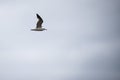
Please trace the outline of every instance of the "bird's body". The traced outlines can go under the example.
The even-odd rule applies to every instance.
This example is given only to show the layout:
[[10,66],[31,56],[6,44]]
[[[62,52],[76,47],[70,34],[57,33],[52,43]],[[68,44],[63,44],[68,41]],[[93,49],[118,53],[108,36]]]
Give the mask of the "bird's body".
[[36,29],[31,29],[31,31],[43,31],[47,29],[44,28],[34,28]]
[[37,21],[36,28],[34,29],[30,29],[33,31],[43,31],[48,29],[42,28],[43,19],[37,14],[36,15],[38,19],[38,23]]

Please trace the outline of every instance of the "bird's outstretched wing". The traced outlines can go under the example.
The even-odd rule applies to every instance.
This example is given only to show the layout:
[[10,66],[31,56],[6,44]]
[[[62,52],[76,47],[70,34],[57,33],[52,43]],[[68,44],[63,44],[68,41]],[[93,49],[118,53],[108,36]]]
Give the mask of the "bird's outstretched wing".
[[43,20],[37,13],[36,15],[38,19],[38,21],[36,25],[36,28],[41,28],[42,26]]

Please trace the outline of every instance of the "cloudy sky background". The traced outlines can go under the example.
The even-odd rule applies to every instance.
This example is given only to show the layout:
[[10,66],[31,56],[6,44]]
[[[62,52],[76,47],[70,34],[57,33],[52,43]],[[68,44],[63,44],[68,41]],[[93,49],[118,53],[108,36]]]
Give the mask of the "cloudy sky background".
[[[119,17],[120,11],[119,7],[120,1],[118,0],[18,0],[0,0],[0,80],[119,80],[120,78],[120,58],[119,60],[120,54],[120,25],[119,20],[120,22],[120,15]],[[35,28],[37,19],[35,14],[37,13],[40,14],[44,21],[43,26],[49,30],[40,32],[33,32],[29,29]]]

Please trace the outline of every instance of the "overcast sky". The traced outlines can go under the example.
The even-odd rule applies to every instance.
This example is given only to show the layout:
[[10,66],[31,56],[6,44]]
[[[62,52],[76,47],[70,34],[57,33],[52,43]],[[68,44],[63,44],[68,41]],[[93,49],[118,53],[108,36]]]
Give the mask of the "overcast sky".
[[[120,1],[118,0],[18,0],[0,0],[0,80],[119,80],[120,78],[120,58],[119,60],[120,54],[120,15]],[[37,18],[36,17],[36,12],[42,17],[44,21],[43,26],[48,30],[41,32],[34,32],[29,30],[36,27]]]

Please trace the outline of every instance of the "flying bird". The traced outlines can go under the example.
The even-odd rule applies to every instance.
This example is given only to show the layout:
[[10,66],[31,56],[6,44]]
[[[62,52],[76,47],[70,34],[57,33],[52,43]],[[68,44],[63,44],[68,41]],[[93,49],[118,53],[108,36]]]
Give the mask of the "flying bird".
[[42,28],[43,19],[38,15],[40,14],[36,14],[36,15],[38,19],[38,23],[37,21],[36,28],[34,29],[30,29],[33,31],[43,31],[48,29]]

